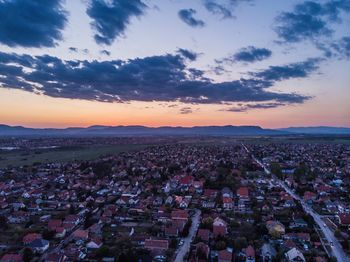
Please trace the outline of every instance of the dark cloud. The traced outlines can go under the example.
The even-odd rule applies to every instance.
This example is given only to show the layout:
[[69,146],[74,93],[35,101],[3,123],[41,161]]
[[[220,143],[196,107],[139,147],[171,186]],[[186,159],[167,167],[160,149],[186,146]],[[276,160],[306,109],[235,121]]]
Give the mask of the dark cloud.
[[67,21],[67,13],[62,9],[61,0],[29,0],[11,0],[13,1],[6,0],[4,1],[0,1],[0,43],[13,47],[19,46],[28,47],[52,47],[56,45],[58,41],[62,39],[62,31]]
[[205,26],[205,22],[199,19],[194,18],[195,13],[196,15],[196,10],[192,9],[181,9],[178,13],[178,15],[182,21],[189,25],[189,26],[194,27],[201,27]]
[[78,52],[78,48],[74,47],[69,47],[69,51],[74,52]]
[[101,50],[100,53],[107,56],[110,56],[111,53],[109,51],[105,50]]
[[345,58],[346,59],[350,59],[350,37],[347,36],[342,38],[338,41],[333,42],[330,48],[327,48],[327,50],[331,50],[331,48],[333,52],[332,55],[334,55],[341,59]]
[[189,68],[187,69],[188,73],[188,78],[191,80],[197,80],[208,81],[211,79],[206,78],[204,75],[205,72],[202,70],[197,69],[193,68]]
[[279,107],[287,105],[288,103],[275,102],[271,102],[269,103],[251,104],[238,104],[237,106],[226,108],[219,111],[237,112],[244,112],[255,109],[267,109]]
[[317,67],[306,62],[297,64],[307,73],[303,73],[294,66],[288,66],[283,70],[278,67],[273,67],[255,74],[251,73],[250,78],[217,83],[207,78],[203,77],[203,73],[199,69],[188,68],[186,64],[188,60],[178,54],[170,54],[133,59],[124,61],[120,60],[99,61],[75,60],[63,60],[49,55],[37,56],[10,54],[0,52],[0,87],[22,89],[30,92],[41,93],[47,96],[108,102],[146,101],[195,103],[200,104],[219,104],[237,102],[259,102],[302,103],[311,97],[293,93],[283,93],[268,90],[277,81],[294,77],[304,77]]
[[253,2],[253,0],[203,0],[204,4],[204,7],[210,12],[215,15],[219,15],[222,19],[233,18],[234,18],[234,10],[238,4],[242,3],[246,3]]
[[263,48],[259,48],[252,46],[251,46],[242,49],[235,53],[232,58],[228,58],[234,62],[243,62],[250,63],[258,61],[261,61],[268,58],[272,55],[272,53],[269,49]]
[[205,0],[204,3],[205,8],[210,12],[216,15],[222,16],[220,17],[224,19],[225,19],[234,17],[230,9],[226,7],[225,6],[211,0]]
[[191,107],[184,107],[179,110],[180,114],[189,114],[193,113],[193,111]]
[[341,12],[350,12],[350,0],[335,0],[323,3],[312,1],[306,1],[295,6],[293,12],[284,12],[276,18],[277,25],[275,26],[275,30],[279,37],[285,42],[291,43],[292,42],[299,42],[307,39],[312,40],[316,40],[320,37],[327,37],[331,36],[333,32],[329,25],[332,22],[341,21],[340,16]]
[[185,49],[180,48],[176,51],[184,57],[192,61],[195,61],[197,59],[198,55],[198,54],[192,51]]
[[214,61],[218,64],[215,66],[211,67],[211,72],[212,72],[217,75],[223,75],[225,73],[229,74],[231,72],[227,70],[226,70],[224,66],[222,64],[224,60],[216,60]]
[[87,14],[94,20],[91,24],[93,28],[96,32],[94,36],[96,43],[102,44],[111,45],[115,39],[123,35],[127,27],[130,23],[131,17],[139,17],[144,14],[144,12],[147,7],[141,0],[114,0],[110,1],[102,0],[91,0],[89,5],[87,9]]
[[267,69],[258,72],[250,73],[253,76],[259,79],[266,81],[277,81],[286,80],[292,78],[303,78],[307,77],[314,72],[319,68],[319,63],[323,60],[319,58],[310,58],[305,61],[301,62],[293,63],[282,66],[271,66]]

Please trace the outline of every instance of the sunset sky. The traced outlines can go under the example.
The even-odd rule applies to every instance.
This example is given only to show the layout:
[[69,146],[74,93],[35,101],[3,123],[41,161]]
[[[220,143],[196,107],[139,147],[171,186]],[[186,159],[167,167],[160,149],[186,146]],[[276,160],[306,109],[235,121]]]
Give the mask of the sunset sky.
[[0,0],[0,124],[17,125],[32,127],[57,127],[103,125],[189,126],[202,125],[259,125],[263,127],[314,126],[325,125],[350,127],[350,0],[320,0],[310,1],[288,0],[46,0]]

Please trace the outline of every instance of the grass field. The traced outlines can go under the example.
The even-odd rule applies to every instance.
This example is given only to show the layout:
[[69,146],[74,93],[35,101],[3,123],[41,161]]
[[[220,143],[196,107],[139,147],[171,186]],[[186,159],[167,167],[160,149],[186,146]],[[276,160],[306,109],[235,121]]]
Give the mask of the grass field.
[[[10,151],[0,151],[0,169],[9,166],[17,166],[30,165],[34,163],[65,162],[76,160],[92,160],[104,155],[119,154],[117,153],[140,150],[145,148],[150,145],[130,144],[124,145],[112,145],[81,147],[68,147],[56,149],[37,150],[27,151],[20,150]],[[350,144],[350,136],[277,136],[275,137],[216,137],[204,138],[180,139],[176,141],[178,144],[199,145],[203,146],[210,145],[217,145],[234,144],[242,142],[247,143],[257,143],[261,144],[268,143],[297,143],[295,144],[310,143],[337,144]]]
[[117,154],[123,152],[133,151],[140,150],[148,146],[146,145],[138,145],[131,144],[127,145],[115,145],[107,146],[85,147],[70,147],[57,149],[45,150],[22,151],[20,150],[5,152],[4,151],[0,152],[0,169],[9,166],[17,166],[30,165],[37,162],[43,163],[58,162],[66,162],[74,160],[92,160],[104,155]]

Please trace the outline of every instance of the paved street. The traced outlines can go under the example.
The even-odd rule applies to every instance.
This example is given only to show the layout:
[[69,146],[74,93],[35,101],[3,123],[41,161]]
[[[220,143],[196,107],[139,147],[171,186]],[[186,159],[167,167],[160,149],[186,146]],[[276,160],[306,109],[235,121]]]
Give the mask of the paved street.
[[192,224],[190,229],[189,234],[186,238],[183,238],[184,242],[184,243],[179,249],[176,256],[175,261],[176,262],[183,262],[184,260],[185,255],[189,252],[191,244],[192,241],[195,236],[199,226],[200,222],[200,218],[201,214],[200,210],[197,209],[192,219]]
[[[283,187],[285,191],[289,193],[295,200],[299,201],[304,209],[305,212],[312,216],[322,231],[325,237],[329,243],[333,242],[332,252],[333,256],[337,257],[338,262],[346,262],[350,261],[350,259],[345,253],[343,250],[341,245],[328,226],[324,226],[324,222],[322,221],[321,216],[305,203],[304,200],[294,193],[284,182],[280,180],[276,177],[274,177],[275,181],[282,187]],[[255,161],[263,168],[266,174],[271,174],[270,170],[259,160],[252,156]],[[249,150],[243,144],[243,146],[248,153],[250,151]]]

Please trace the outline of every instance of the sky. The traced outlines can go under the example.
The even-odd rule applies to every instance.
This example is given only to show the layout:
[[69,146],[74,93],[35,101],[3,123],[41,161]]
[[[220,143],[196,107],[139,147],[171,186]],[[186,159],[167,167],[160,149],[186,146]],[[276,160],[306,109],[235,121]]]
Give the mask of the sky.
[[105,125],[185,126],[222,125],[258,125],[268,128],[296,126],[350,126],[350,0],[190,0],[0,0],[0,124],[17,125],[32,127],[57,127]]

